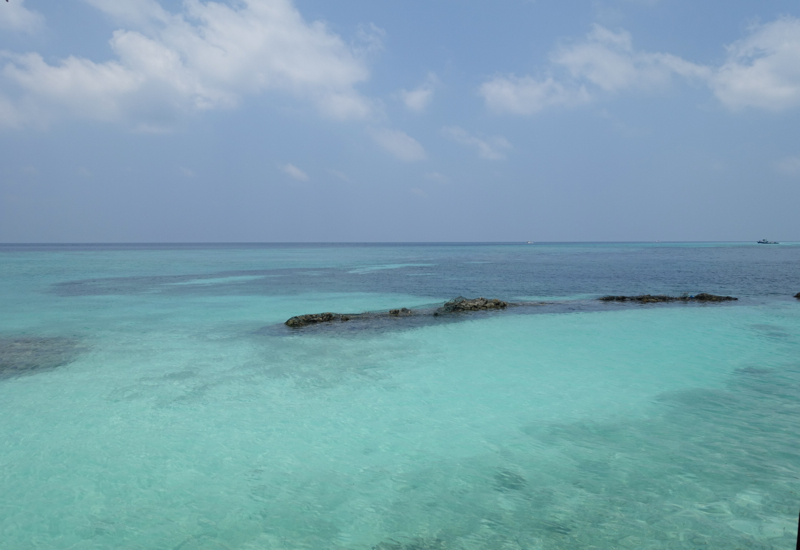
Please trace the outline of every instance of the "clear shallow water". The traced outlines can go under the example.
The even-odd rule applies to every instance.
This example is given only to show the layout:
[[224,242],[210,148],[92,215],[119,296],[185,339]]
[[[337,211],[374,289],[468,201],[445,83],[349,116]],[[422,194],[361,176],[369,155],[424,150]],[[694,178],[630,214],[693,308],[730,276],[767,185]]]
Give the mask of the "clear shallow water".
[[[800,247],[743,245],[577,245],[25,247],[0,247],[0,347],[13,339],[59,338],[24,359],[51,363],[39,373],[0,378],[0,537],[8,548],[327,549],[794,548],[800,491],[800,304],[790,296],[800,291]],[[380,331],[290,331],[279,324],[294,314],[327,311],[349,312],[432,305],[458,295],[565,301],[563,306],[467,317],[458,321]],[[589,299],[604,294],[702,292],[740,296],[739,303],[705,306],[599,307]],[[54,348],[67,340],[74,345],[61,354]]]

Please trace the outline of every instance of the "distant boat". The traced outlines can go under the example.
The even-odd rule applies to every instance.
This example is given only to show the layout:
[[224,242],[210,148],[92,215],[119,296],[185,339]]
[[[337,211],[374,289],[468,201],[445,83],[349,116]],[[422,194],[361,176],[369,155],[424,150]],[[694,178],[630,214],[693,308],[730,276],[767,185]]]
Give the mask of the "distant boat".
[[756,242],[759,244],[779,244],[778,242],[774,241],[769,241],[765,239],[763,239]]

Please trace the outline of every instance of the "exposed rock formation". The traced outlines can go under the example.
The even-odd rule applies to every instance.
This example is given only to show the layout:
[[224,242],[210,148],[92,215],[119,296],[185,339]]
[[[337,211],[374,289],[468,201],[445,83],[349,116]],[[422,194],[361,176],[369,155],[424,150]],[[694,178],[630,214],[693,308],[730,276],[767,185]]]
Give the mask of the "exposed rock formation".
[[364,321],[378,321],[395,318],[417,316],[422,317],[443,315],[453,313],[487,310],[503,309],[512,304],[496,299],[488,299],[484,298],[468,299],[461,296],[445,303],[442,307],[435,310],[428,309],[415,311],[407,308],[392,309],[387,312],[371,312],[356,314],[342,314],[329,312],[296,316],[287,320],[285,324],[292,328],[300,328],[321,323],[329,323],[339,321],[359,320]]
[[635,302],[644,304],[649,303],[678,302],[714,302],[735,301],[739,298],[728,296],[721,296],[705,293],[701,293],[696,295],[673,296],[663,295],[651,295],[625,296],[606,296],[599,298],[600,301],[611,302]]
[[482,297],[475,299],[468,299],[461,296],[447,302],[433,314],[436,315],[450,313],[498,309],[504,309],[508,307],[509,303],[496,299],[486,299]]
[[[373,328],[377,327],[396,326],[400,318],[407,318],[404,323],[411,323],[417,326],[426,323],[441,322],[441,320],[434,321],[432,317],[446,316],[453,320],[461,318],[461,313],[501,310],[511,307],[557,305],[557,302],[507,302],[494,298],[487,299],[482,297],[472,299],[458,297],[437,308],[424,308],[413,310],[406,308],[399,308],[386,311],[343,314],[329,312],[296,316],[286,320],[285,325],[292,328],[301,328],[313,325],[339,322],[352,321],[345,330],[362,330],[367,326]],[[661,295],[615,296],[605,296],[598,299],[603,302],[631,302],[643,304],[671,302],[722,302],[738,300],[734,297],[713,295],[705,293],[694,295],[675,296]]]
[[800,299],[800,292],[798,293],[794,296],[795,298]]
[[298,328],[314,324],[336,321],[346,321],[350,320],[350,315],[325,312],[327,313],[309,314],[292,317],[285,322],[286,325],[293,328]]

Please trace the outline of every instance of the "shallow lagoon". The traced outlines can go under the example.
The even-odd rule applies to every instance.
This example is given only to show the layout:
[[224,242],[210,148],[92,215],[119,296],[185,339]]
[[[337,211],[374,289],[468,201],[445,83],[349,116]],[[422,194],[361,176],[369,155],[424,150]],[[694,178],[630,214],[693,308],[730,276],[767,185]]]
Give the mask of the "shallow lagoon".
[[[800,302],[791,298],[799,289],[800,246],[723,245],[288,245],[0,247],[0,339],[48,341],[47,368],[0,378],[0,533],[10,548],[330,549],[794,548],[800,487]],[[428,307],[457,295],[561,301],[559,307],[462,317],[457,321],[373,331],[291,331],[280,324],[291,315],[324,311],[356,312],[402,307]],[[599,307],[590,299],[603,294],[702,292],[740,296],[734,304]]]

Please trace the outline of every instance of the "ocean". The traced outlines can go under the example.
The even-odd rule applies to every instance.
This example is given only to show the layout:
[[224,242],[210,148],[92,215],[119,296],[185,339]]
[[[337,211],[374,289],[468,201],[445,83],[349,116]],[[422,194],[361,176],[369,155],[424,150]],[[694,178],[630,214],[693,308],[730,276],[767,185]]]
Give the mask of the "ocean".
[[[795,547],[800,499],[800,299],[800,245],[740,243],[481,244],[0,245],[0,548],[19,549],[281,550],[790,549]],[[334,323],[293,330],[282,323],[294,315],[324,312],[357,313],[403,307],[428,311],[459,295],[543,303],[501,311],[404,318],[376,323]],[[701,293],[736,296],[735,302],[655,304],[602,303],[602,295]]]

